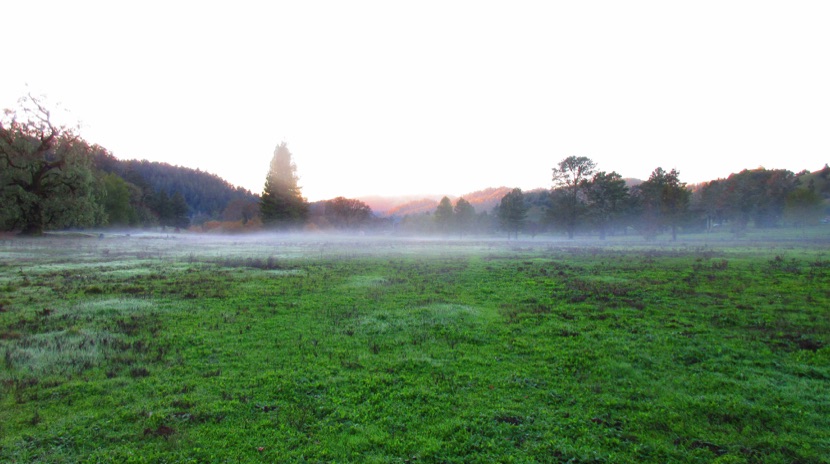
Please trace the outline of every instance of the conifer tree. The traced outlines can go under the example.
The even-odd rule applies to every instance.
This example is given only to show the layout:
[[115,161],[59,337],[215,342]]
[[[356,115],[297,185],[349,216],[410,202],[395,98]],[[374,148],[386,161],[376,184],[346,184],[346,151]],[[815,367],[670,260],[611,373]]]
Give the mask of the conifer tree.
[[459,198],[454,208],[455,226],[461,238],[471,227],[476,218],[476,213],[474,208],[471,203],[463,198]]
[[525,224],[529,207],[526,203],[522,190],[518,188],[514,188],[513,190],[504,196],[498,206],[497,213],[503,229],[507,231],[509,240],[512,235],[518,239],[518,234]]
[[436,209],[434,217],[439,229],[440,233],[447,233],[452,222],[453,218],[453,206],[450,199],[444,195]]
[[301,189],[298,185],[298,178],[296,174],[296,167],[286,143],[282,142],[275,150],[269,169],[260,203],[261,214],[263,223],[266,227],[279,228],[284,229],[299,226],[306,220],[308,213],[308,204],[301,194]]

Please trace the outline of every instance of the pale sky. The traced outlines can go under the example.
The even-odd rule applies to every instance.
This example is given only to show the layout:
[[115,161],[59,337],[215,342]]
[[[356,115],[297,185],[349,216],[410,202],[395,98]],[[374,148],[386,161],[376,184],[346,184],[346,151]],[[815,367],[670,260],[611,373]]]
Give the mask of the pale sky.
[[260,193],[274,148],[284,139],[294,155],[304,195],[312,201],[344,196],[434,193],[458,195],[488,187],[550,188],[552,168],[567,155],[589,156],[604,170],[644,179],[657,167],[678,169],[682,180],[693,184],[754,167],[818,170],[830,159],[830,1],[422,1],[144,1],[140,2],[0,0],[4,57],[0,78],[0,107],[10,107],[26,92],[46,96],[50,104],[60,103],[82,122],[81,135],[124,159],[146,159],[202,169]]

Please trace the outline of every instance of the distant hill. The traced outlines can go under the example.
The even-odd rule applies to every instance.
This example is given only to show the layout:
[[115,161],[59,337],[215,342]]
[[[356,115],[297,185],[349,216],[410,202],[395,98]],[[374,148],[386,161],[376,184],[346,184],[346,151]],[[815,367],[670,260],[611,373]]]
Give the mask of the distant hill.
[[364,196],[356,198],[370,206],[375,214],[381,216],[389,216],[391,211],[409,203],[417,202],[427,200],[434,200],[436,206],[442,195],[412,195],[384,196],[374,195],[372,196]]
[[460,196],[472,204],[477,213],[488,212],[500,203],[503,197],[513,189],[506,187],[498,187],[494,188],[489,188]]
[[435,210],[439,202],[438,200],[425,198],[418,200],[410,201],[386,211],[385,216],[394,216],[401,217],[409,215],[422,214]]
[[[400,217],[431,212],[435,210],[440,200],[445,195],[424,195],[422,196],[407,196],[389,197],[375,196],[358,198],[371,206],[375,214],[379,216],[393,216]],[[478,213],[492,210],[511,189],[507,187],[497,187],[480,190],[459,196],[447,195],[454,203],[461,197],[470,202]]]

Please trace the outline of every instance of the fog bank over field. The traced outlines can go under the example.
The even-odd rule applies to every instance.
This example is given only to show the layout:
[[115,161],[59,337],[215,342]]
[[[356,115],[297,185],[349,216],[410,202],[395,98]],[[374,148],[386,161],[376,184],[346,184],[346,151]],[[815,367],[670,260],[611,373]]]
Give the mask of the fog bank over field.
[[70,233],[52,233],[44,237],[31,239],[8,236],[0,242],[0,259],[12,261],[24,267],[27,263],[27,250],[40,257],[60,258],[68,265],[96,260],[100,266],[135,260],[164,261],[183,263],[201,261],[248,260],[251,267],[277,267],[280,260],[341,259],[381,256],[396,257],[479,256],[510,255],[568,250],[572,252],[609,253],[624,249],[648,253],[653,250],[679,250],[690,251],[723,250],[735,248],[773,250],[779,248],[783,251],[793,247],[823,249],[830,247],[830,227],[803,231],[787,229],[765,231],[738,238],[729,232],[690,234],[673,243],[669,237],[648,241],[637,235],[609,237],[602,241],[594,237],[578,237],[572,240],[558,235],[521,236],[510,240],[500,236],[464,237],[374,235],[366,234],[293,233],[257,233],[230,235],[137,231]]

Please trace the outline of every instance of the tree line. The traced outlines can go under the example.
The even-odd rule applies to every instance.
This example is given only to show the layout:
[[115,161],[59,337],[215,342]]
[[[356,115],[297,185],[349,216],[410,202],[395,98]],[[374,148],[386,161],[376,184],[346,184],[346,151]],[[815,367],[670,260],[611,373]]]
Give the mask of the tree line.
[[726,227],[740,235],[750,227],[765,228],[787,224],[797,226],[811,225],[829,213],[824,204],[830,196],[830,166],[814,174],[760,168],[742,171],[721,179],[690,186],[681,181],[678,171],[656,168],[645,182],[626,180],[619,173],[598,170],[596,162],[585,156],[568,156],[552,168],[551,188],[525,192],[517,188],[510,190],[491,211],[478,211],[469,200],[442,198],[432,212],[379,219],[364,201],[342,197],[310,204],[302,195],[292,155],[284,141],[275,148],[261,196],[233,186],[214,174],[145,160],[120,161],[102,147],[89,144],[77,134],[77,129],[54,124],[49,110],[39,99],[26,96],[16,111],[6,110],[0,122],[0,228],[35,235],[47,230],[74,227],[186,227],[199,224],[206,230],[234,225],[230,230],[260,229],[293,230],[337,229],[342,230],[379,230],[463,237],[472,234],[506,233],[509,238],[551,231],[573,238],[579,234],[593,234],[604,240],[609,235],[637,233],[649,239],[668,232],[675,241],[678,233]]
[[532,236],[545,231],[558,231],[573,239],[578,234],[594,234],[603,239],[610,235],[637,233],[650,240],[666,232],[676,241],[679,232],[709,230],[723,226],[740,235],[751,224],[758,228],[815,223],[827,212],[823,204],[830,195],[830,167],[826,166],[818,175],[820,186],[804,172],[797,175],[787,170],[748,169],[728,177],[693,186],[681,181],[679,172],[658,167],[643,182],[627,182],[619,173],[598,170],[596,162],[585,156],[568,156],[552,168],[551,189],[525,192],[517,188],[507,193],[491,212],[476,212],[474,206],[462,197],[453,202],[444,196],[432,212],[383,221],[374,218],[369,206],[360,201],[341,197],[309,206],[302,197],[292,156],[283,142],[275,151],[261,201],[263,223],[270,227],[289,228],[311,224],[315,228],[366,229],[379,227],[404,233],[429,233],[446,236],[506,232],[508,237],[517,238],[521,232]]
[[[758,168],[733,174],[728,177],[690,186],[680,180],[680,174],[674,169],[667,171],[660,167],[656,168],[647,180],[629,185],[618,172],[598,171],[594,161],[586,157],[571,156],[564,159],[552,170],[552,184],[541,226],[562,232],[572,239],[577,233],[596,234],[601,240],[610,234],[638,233],[650,240],[662,233],[669,233],[674,241],[680,231],[709,231],[722,226],[739,235],[744,233],[748,227],[767,228],[789,225],[798,227],[817,223],[830,212],[825,203],[830,196],[830,165],[814,175],[806,171],[796,174],[787,170]],[[540,223],[530,223],[526,213],[530,206],[520,189],[515,189],[499,204],[498,215],[503,228],[508,234],[539,227]]]

